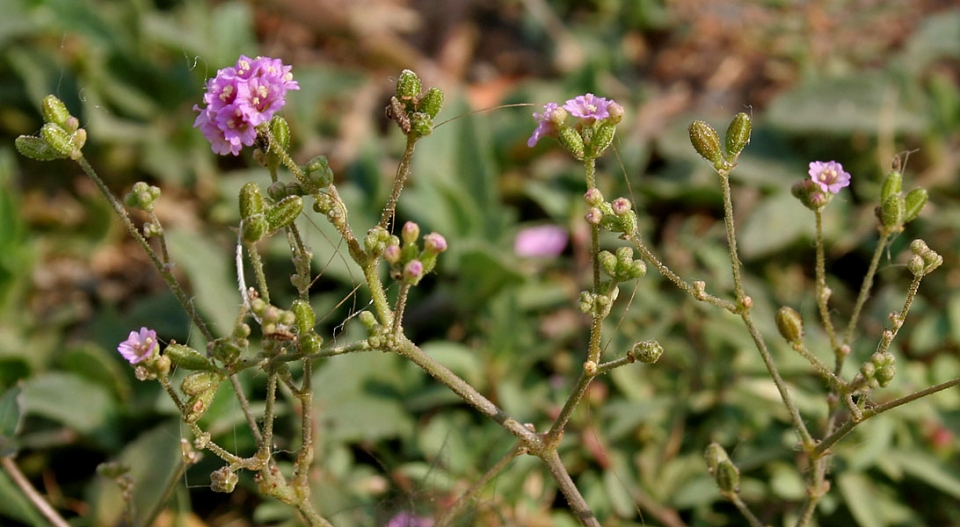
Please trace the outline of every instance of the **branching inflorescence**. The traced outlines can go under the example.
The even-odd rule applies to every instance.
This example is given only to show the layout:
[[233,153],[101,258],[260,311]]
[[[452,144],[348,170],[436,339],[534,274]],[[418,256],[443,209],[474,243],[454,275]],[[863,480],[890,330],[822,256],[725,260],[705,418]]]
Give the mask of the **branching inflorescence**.
[[[887,385],[896,373],[895,358],[888,348],[904,323],[921,279],[940,265],[943,259],[920,239],[910,245],[913,256],[907,267],[914,278],[900,312],[892,314],[875,352],[852,379],[840,375],[880,257],[894,235],[919,214],[927,198],[921,188],[902,195],[899,167],[886,177],[877,213],[880,242],[845,331],[839,332],[831,322],[830,289],[826,286],[822,229],[823,214],[831,199],[852,180],[837,161],[809,163],[809,177],[794,185],[793,194],[814,214],[817,226],[816,299],[836,361],[828,366],[805,346],[803,320],[796,310],[784,306],[775,316],[780,335],[810,363],[828,387],[829,418],[815,431],[800,413],[759,330],[741,276],[729,178],[752,134],[749,115],[736,114],[722,142],[716,131],[701,120],[690,125],[690,139],[697,152],[715,167],[722,190],[734,294],[731,300],[708,293],[706,282],[686,280],[669,269],[643,241],[634,205],[623,196],[608,201],[597,186],[596,161],[612,143],[624,111],[616,102],[588,93],[533,113],[537,125],[527,144],[532,147],[544,138],[553,138],[584,167],[586,222],[590,229],[591,283],[579,296],[579,309],[590,318],[588,342],[578,380],[552,422],[536,425],[521,423],[408,339],[403,324],[408,294],[435,266],[449,244],[441,233],[421,234],[419,225],[408,221],[394,235],[396,206],[410,173],[415,143],[431,134],[444,97],[436,87],[424,91],[418,76],[405,69],[385,113],[408,138],[392,190],[378,223],[362,234],[353,232],[326,158],[318,157],[298,166],[290,156],[290,129],[279,113],[288,91],[300,89],[288,66],[276,59],[240,57],[236,65],[219,71],[209,83],[195,123],[216,153],[238,155],[243,147],[255,147],[255,158],[269,170],[271,181],[265,192],[259,183],[247,183],[240,192],[237,261],[239,309],[234,327],[227,334],[215,335],[195,310],[172,273],[162,226],[153,212],[160,189],[138,182],[123,202],[150,215],[141,232],[85,160],[81,151],[87,135],[62,103],[51,95],[42,102],[45,123],[39,137],[18,137],[17,146],[22,154],[40,160],[67,158],[77,161],[103,192],[133,237],[140,243],[208,342],[204,351],[171,341],[161,352],[156,333],[146,327],[132,333],[117,349],[141,380],[157,380],[179,409],[193,436],[192,448],[210,451],[225,463],[210,476],[213,491],[233,492],[241,470],[254,471],[260,492],[297,508],[309,525],[332,525],[310,500],[309,469],[314,460],[311,377],[315,363],[348,352],[378,351],[397,354],[411,361],[513,436],[514,447],[432,524],[438,527],[451,524],[464,504],[516,457],[525,454],[538,457],[548,468],[578,521],[587,527],[601,524],[562,463],[557,450],[571,417],[596,377],[635,362],[654,364],[665,350],[654,338],[637,342],[617,357],[605,357],[600,336],[623,283],[644,277],[648,264],[693,298],[738,315],[755,344],[790,416],[804,457],[808,499],[798,517],[801,526],[810,524],[817,504],[827,492],[830,448],[860,422],[910,401],[960,383],[958,379],[879,406],[870,404],[869,393]],[[372,306],[357,317],[366,330],[365,340],[330,346],[316,330],[317,320],[310,303],[311,254],[294,221],[306,212],[305,200],[339,232],[353,261],[361,268]],[[248,456],[236,455],[221,446],[198,424],[223,383],[231,384],[258,448]],[[273,304],[258,243],[282,231],[291,248],[297,297],[288,307]],[[273,438],[277,390],[282,384],[300,401],[302,418],[300,446],[289,475],[280,474]],[[752,525],[762,525],[739,494],[739,470],[720,444],[706,446],[706,466],[725,497],[734,502]],[[238,373],[253,368],[268,379],[261,413],[256,413],[239,388]],[[600,236],[606,230],[628,243],[612,251],[601,248]],[[555,254],[561,240],[552,232],[547,248],[529,241],[529,252]],[[382,261],[397,292],[391,299],[379,271]],[[176,388],[171,380],[175,369],[189,372]],[[243,264],[251,266],[254,278],[248,285]],[[254,345],[252,324],[258,327],[259,342]],[[282,179],[281,166],[293,176]]]

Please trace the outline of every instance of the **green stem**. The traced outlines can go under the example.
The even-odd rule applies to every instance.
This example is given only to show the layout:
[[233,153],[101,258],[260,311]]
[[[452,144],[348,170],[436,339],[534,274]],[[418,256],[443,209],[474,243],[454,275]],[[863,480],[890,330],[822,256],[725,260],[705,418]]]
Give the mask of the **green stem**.
[[579,491],[566,469],[563,465],[555,448],[551,448],[544,452],[540,456],[546,464],[577,520],[585,527],[601,527],[600,523]]
[[254,271],[256,280],[258,285],[259,293],[261,299],[268,304],[270,303],[270,296],[265,273],[263,263],[255,244],[251,243],[246,243],[247,251],[251,265]]
[[739,259],[735,231],[731,188],[729,178],[729,173],[726,171],[721,171],[717,173],[720,175],[724,207],[724,219],[727,235],[731,266],[735,290],[735,295],[738,305],[742,306],[745,295],[741,275],[741,270],[742,264]]
[[398,167],[393,189],[383,210],[379,224],[379,226],[386,229],[391,221],[395,216],[397,203],[406,181],[410,174],[411,170],[412,160],[416,142],[420,137],[414,133],[407,134],[406,146]]
[[[862,309],[869,295],[879,263],[890,236],[890,234],[883,232],[879,240],[863,282],[853,311],[844,336],[843,343],[849,345],[852,340]],[[838,368],[843,364],[838,364]]]
[[822,227],[822,209],[815,209],[816,227],[816,298],[819,311],[822,320],[833,349],[837,358],[837,363],[841,363],[840,352],[841,347],[837,340],[835,330],[829,313],[828,302],[829,297],[828,290],[826,283],[825,260]]

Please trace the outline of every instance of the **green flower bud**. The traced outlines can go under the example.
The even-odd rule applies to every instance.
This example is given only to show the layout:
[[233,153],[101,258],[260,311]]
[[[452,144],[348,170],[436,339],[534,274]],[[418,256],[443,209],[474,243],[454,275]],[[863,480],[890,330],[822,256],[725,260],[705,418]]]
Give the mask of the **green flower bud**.
[[65,130],[59,125],[51,123],[45,123],[41,129],[41,136],[48,146],[64,157],[74,158],[75,152],[75,147],[72,135]]
[[315,333],[311,332],[310,333],[302,334],[298,337],[298,345],[300,352],[306,355],[312,355],[319,352],[323,343],[323,338]]
[[62,159],[69,156],[63,154],[49,146],[45,140],[39,137],[27,136],[21,135],[15,139],[15,145],[18,152],[22,155],[31,159],[42,161],[49,161],[57,159]]
[[262,216],[253,216],[242,221],[242,237],[245,242],[250,243],[255,243],[262,239],[270,230],[267,220]]
[[272,207],[266,212],[265,217],[271,231],[279,230],[288,226],[300,215],[303,209],[303,199],[299,196],[288,196]]
[[215,388],[222,380],[222,375],[214,371],[198,371],[187,376],[181,383],[181,391],[188,396],[195,396]]
[[325,156],[317,156],[309,161],[304,168],[305,173],[310,186],[308,189],[311,194],[315,193],[320,189],[328,187],[333,183],[334,175],[329,166],[329,162]]
[[405,245],[415,244],[419,238],[420,228],[418,224],[409,220],[403,225],[401,232],[401,237]]
[[374,314],[369,311],[362,311],[358,316],[359,321],[363,324],[366,328],[371,329],[379,325]]
[[209,408],[210,404],[215,396],[219,384],[212,388],[188,399],[186,413],[182,416],[185,423],[195,423],[204,415]]
[[616,125],[608,121],[606,121],[599,124],[591,140],[590,147],[591,157],[599,157],[609,146],[612,142],[614,138],[616,130]]
[[564,127],[560,128],[557,137],[558,142],[569,152],[572,154],[575,159],[580,160],[584,159],[585,150],[583,140],[580,134],[574,129],[565,125]]
[[124,201],[126,205],[135,208],[152,213],[161,194],[161,190],[155,186],[151,186],[146,183],[141,181],[134,184],[130,192],[125,196]]
[[750,116],[740,111],[732,120],[725,133],[725,145],[727,160],[731,162],[735,160],[750,141],[750,137],[752,129],[752,124]]
[[48,95],[41,101],[41,113],[46,123],[52,123],[62,127],[66,128],[67,120],[72,116],[63,102],[58,98],[53,95]]
[[884,227],[893,228],[902,225],[904,210],[904,198],[898,194],[891,196],[882,203],[880,217],[881,223]]
[[629,354],[631,356],[635,359],[643,363],[651,364],[656,362],[662,355],[664,350],[662,346],[657,340],[652,339],[650,340],[636,342],[633,346]]
[[903,222],[907,223],[916,219],[928,200],[928,193],[926,189],[922,188],[916,188],[909,192],[905,198],[905,206]]
[[299,299],[294,301],[291,307],[291,311],[295,316],[298,329],[301,335],[311,332],[316,323],[316,319],[314,311],[310,303]]
[[228,467],[230,466],[225,466],[213,472],[210,477],[211,483],[211,490],[214,492],[225,493],[229,493],[233,492],[239,480],[239,476]]
[[285,119],[278,114],[275,114],[270,121],[270,129],[277,146],[279,146],[281,150],[288,151],[290,147],[290,130],[289,125]]
[[411,131],[420,137],[425,137],[431,135],[433,128],[433,120],[428,114],[421,112],[415,112],[410,115]]
[[617,258],[613,254],[608,251],[601,251],[598,256],[598,260],[603,271],[612,278],[616,276],[617,266]]
[[917,255],[922,255],[930,251],[930,249],[923,239],[916,239],[911,242],[910,247],[911,252]]
[[898,171],[894,170],[889,173],[884,180],[881,189],[880,202],[882,203],[892,196],[900,194],[902,186],[902,174]]
[[703,121],[697,120],[692,123],[689,128],[689,136],[691,143],[700,156],[714,164],[714,166],[723,166],[724,160],[718,134],[710,125]]
[[254,216],[258,216],[264,213],[265,205],[261,190],[257,183],[249,182],[243,185],[239,194],[239,206],[242,220],[247,220]]
[[173,364],[180,368],[188,370],[199,370],[213,372],[217,371],[216,366],[201,353],[188,346],[173,342],[164,349],[164,356],[169,357]]
[[436,87],[432,87],[422,96],[419,102],[419,110],[427,114],[432,119],[438,115],[443,103],[444,95],[442,91]]
[[709,472],[713,475],[716,482],[721,491],[726,494],[739,493],[739,469],[732,463],[723,447],[714,442],[708,445],[705,454]]
[[776,325],[781,335],[788,343],[796,345],[801,343],[803,338],[803,323],[802,318],[798,312],[792,308],[786,306],[779,309],[776,315]]
[[404,69],[399,76],[396,88],[396,97],[402,101],[411,101],[421,94],[422,88],[421,82],[416,73],[408,69]]
[[227,365],[234,364],[238,359],[243,351],[242,348],[247,346],[245,339],[228,338],[230,339],[217,339],[210,348],[210,353],[213,358]]

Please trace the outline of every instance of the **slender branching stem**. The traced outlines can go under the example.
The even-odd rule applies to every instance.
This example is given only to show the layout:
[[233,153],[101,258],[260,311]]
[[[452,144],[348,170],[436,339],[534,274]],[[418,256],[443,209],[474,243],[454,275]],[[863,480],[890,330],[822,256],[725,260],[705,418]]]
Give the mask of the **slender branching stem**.
[[390,223],[394,218],[398,201],[406,181],[410,174],[415,145],[419,137],[416,133],[408,133],[407,138],[406,146],[400,161],[395,178],[394,186],[383,210],[379,224],[380,227],[387,229]]
[[578,521],[586,527],[600,527],[601,525],[596,517],[585,501],[566,469],[563,465],[555,448],[551,448],[543,452],[540,456],[546,464],[567,502]]
[[[859,321],[859,317],[871,290],[874,278],[878,269],[880,260],[886,248],[890,238],[890,234],[883,230],[880,237],[864,279],[844,335],[843,344],[850,344]],[[841,361],[837,366],[837,374],[842,366]]]
[[735,231],[735,226],[732,199],[732,195],[728,171],[722,170],[718,172],[720,176],[724,208],[724,219],[728,242],[728,248],[730,256],[735,293],[736,303],[742,306],[745,295],[742,282],[741,271],[742,264],[739,259]]
[[815,267],[816,281],[816,299],[820,315],[826,332],[830,340],[832,349],[834,350],[837,357],[837,362],[840,363],[840,347],[832,321],[829,310],[828,303],[830,294],[826,284],[825,255],[823,235],[822,229],[823,225],[822,209],[814,209],[816,221],[816,263]]
[[400,284],[394,312],[392,331],[394,334],[398,334],[402,332],[402,320],[405,306],[407,301],[407,298],[411,285],[404,282]]
[[56,527],[70,527],[70,525],[35,488],[20,470],[12,457],[4,456],[0,456],[0,465],[7,471],[11,478],[27,498],[50,523]]
[[254,271],[255,278],[259,289],[258,293],[261,299],[268,304],[270,304],[270,299],[269,290],[262,260],[255,243],[246,243],[250,263]]
[[562,435],[566,425],[585,394],[592,380],[595,375],[588,375],[586,371],[582,371],[571,393],[557,417],[552,424],[550,430],[544,435],[546,443],[557,443]]

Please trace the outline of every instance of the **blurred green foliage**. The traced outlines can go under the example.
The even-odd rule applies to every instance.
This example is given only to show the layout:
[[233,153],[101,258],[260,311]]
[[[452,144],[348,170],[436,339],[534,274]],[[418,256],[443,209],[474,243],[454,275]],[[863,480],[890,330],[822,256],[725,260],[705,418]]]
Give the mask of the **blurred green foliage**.
[[[121,511],[117,487],[93,471],[100,461],[122,461],[134,477],[137,522],[165,504],[176,514],[194,514],[212,526],[241,513],[257,524],[296,524],[289,508],[256,500],[253,480],[242,479],[235,502],[205,490],[217,462],[211,455],[182,475],[177,412],[157,386],[138,382],[113,350],[129,331],[149,324],[165,339],[196,340],[185,316],[111,218],[109,209],[68,162],[38,164],[14,155],[13,137],[40,129],[39,101],[50,92],[64,100],[89,131],[88,158],[118,195],[139,179],[163,187],[160,213],[172,241],[171,250],[204,315],[217,327],[230,328],[238,305],[232,260],[237,191],[247,181],[267,178],[248,158],[216,159],[192,124],[205,79],[240,55],[262,53],[264,19],[276,14],[255,2],[42,0],[0,0],[0,373],[0,391],[20,389],[24,424],[17,437],[18,463],[34,482],[55,482],[55,507],[74,512],[73,525],[116,525]],[[738,110],[711,83],[690,73],[686,103],[669,110],[676,81],[650,56],[694,57],[712,27],[721,52],[788,79],[735,101],[756,106],[754,135],[734,175],[740,239],[754,308],[803,413],[814,427],[825,414],[825,388],[806,362],[775,338],[775,309],[788,304],[804,315],[811,349],[827,350],[812,295],[812,218],[788,193],[812,159],[837,159],[854,175],[854,185],[828,208],[825,226],[834,317],[845,320],[876,240],[872,209],[893,154],[911,149],[904,184],[930,190],[929,210],[897,240],[885,258],[846,375],[873,351],[887,313],[899,309],[909,278],[899,253],[919,235],[947,261],[928,279],[894,348],[901,371],[886,392],[892,398],[960,375],[960,344],[958,148],[960,144],[960,10],[925,13],[888,48],[877,33],[862,36],[864,46],[807,47],[816,33],[816,13],[796,13],[786,2],[734,2],[690,17],[681,6],[653,0],[557,1],[546,3],[563,23],[503,1],[503,23],[516,29],[519,41],[556,69],[512,85],[505,103],[560,101],[587,90],[615,98],[628,110],[615,148],[600,166],[604,195],[630,195],[641,214],[642,231],[679,275],[704,280],[715,294],[732,291],[717,177],[686,143],[686,127],[695,117],[723,123]],[[574,306],[587,270],[582,175],[549,140],[529,151],[530,107],[468,114],[467,90],[452,89],[442,117],[455,117],[419,145],[412,182],[398,213],[451,241],[437,274],[413,292],[406,323],[415,341],[517,418],[537,424],[558,411],[583,359],[588,326]],[[724,444],[743,473],[743,496],[767,524],[786,525],[805,495],[788,418],[747,334],[733,317],[694,303],[652,271],[622,296],[605,341],[608,357],[619,357],[638,339],[657,338],[667,351],[657,365],[619,369],[595,385],[564,441],[562,458],[604,525],[652,525],[650,503],[673,509],[690,526],[742,525],[738,511],[722,500],[701,456],[710,440]],[[315,408],[319,439],[314,501],[337,526],[381,525],[400,509],[430,515],[442,509],[511,447],[510,437],[405,361],[387,355],[349,355],[317,364]],[[960,394],[954,389],[869,421],[835,449],[833,491],[821,503],[819,525],[899,526],[960,524]],[[403,143],[398,133],[379,129],[379,99],[371,111],[352,111],[365,94],[389,93],[386,75],[373,66],[316,60],[293,64],[301,88],[284,111],[305,160],[341,140],[340,129],[363,122],[364,132],[337,165],[338,184],[359,233],[377,221]],[[573,525],[550,479],[535,462],[520,457],[457,524],[462,525]],[[347,342],[363,333],[351,316],[369,300],[334,231],[319,217],[302,225],[315,254],[314,307],[329,338]],[[571,249],[554,261],[524,261],[512,254],[512,238],[522,226],[550,221],[572,229]],[[253,445],[236,404],[223,389],[202,423],[231,449],[248,453]],[[4,525],[44,525],[1,471],[0,516]],[[858,13],[851,2],[837,2],[837,23],[896,19],[901,11],[879,2]],[[289,396],[276,448],[293,452],[298,419]],[[277,291],[288,286],[285,247],[277,243],[267,264]],[[250,398],[262,391],[262,378],[243,378]]]

